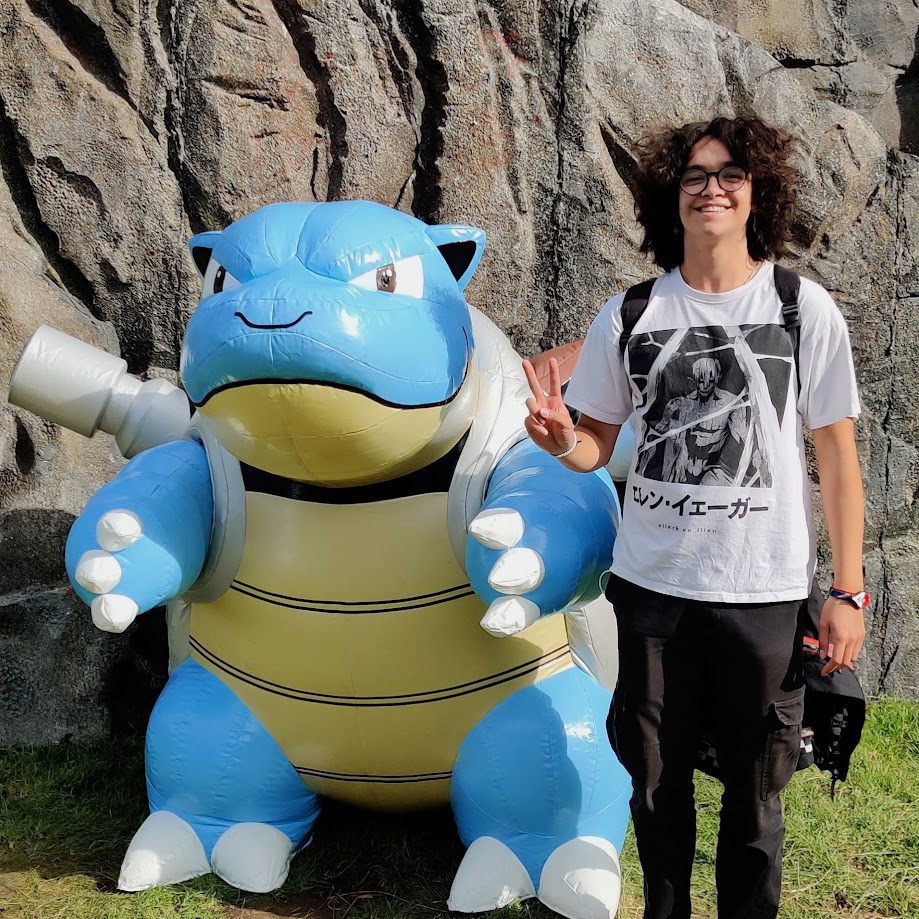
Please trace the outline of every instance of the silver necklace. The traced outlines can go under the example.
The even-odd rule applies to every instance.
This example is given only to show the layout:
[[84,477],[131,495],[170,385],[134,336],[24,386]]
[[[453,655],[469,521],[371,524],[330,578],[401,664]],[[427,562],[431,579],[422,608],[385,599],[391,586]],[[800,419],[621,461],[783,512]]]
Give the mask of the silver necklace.
[[753,268],[750,273],[744,282],[744,285],[750,281],[754,276],[760,268],[762,266],[762,262],[755,262]]

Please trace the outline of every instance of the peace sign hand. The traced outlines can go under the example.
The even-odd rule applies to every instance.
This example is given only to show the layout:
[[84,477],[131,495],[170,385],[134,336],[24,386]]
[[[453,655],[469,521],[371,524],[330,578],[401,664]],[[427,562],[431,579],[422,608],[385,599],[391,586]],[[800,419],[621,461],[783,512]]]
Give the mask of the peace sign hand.
[[562,399],[560,372],[555,358],[549,358],[549,389],[548,394],[544,392],[532,364],[529,360],[522,360],[523,367],[532,395],[526,402],[529,413],[524,423],[527,433],[536,445],[546,452],[555,455],[565,452],[576,444],[573,421]]

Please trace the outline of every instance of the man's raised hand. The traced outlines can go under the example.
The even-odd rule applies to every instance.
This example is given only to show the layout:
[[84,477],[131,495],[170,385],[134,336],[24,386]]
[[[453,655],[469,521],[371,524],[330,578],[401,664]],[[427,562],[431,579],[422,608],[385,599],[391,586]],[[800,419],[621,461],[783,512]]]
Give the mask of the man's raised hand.
[[572,419],[562,399],[560,372],[555,358],[549,358],[549,384],[548,393],[544,392],[532,364],[528,359],[523,361],[523,367],[532,395],[526,402],[529,413],[524,423],[527,432],[536,445],[550,454],[557,454],[565,452],[575,445],[576,441]]

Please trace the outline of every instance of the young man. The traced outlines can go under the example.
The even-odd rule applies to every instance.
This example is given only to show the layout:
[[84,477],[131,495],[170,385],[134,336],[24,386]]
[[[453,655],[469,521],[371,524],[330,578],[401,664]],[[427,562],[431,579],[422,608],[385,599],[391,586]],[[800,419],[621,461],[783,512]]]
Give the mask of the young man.
[[777,916],[784,830],[780,793],[796,770],[803,705],[798,612],[811,587],[816,555],[801,423],[812,429],[834,566],[834,590],[821,611],[820,642],[827,674],[855,664],[865,636],[862,560],[863,496],[853,425],[860,408],[845,322],[826,290],[806,279],[799,281],[797,347],[786,323],[772,260],[785,254],[793,217],[796,175],[789,161],[792,138],[753,116],[663,129],[648,136],[641,150],[636,213],[645,234],[642,247],[666,273],[655,282],[646,307],[623,339],[622,294],[606,303],[591,326],[565,401],[582,413],[575,428],[562,400],[558,372],[553,366],[548,396],[525,361],[532,392],[526,426],[533,441],[572,470],[587,472],[608,462],[621,425],[634,411],[637,442],[607,592],[617,611],[621,670],[609,722],[611,743],[633,780],[632,814],[644,877],[646,919],[683,919],[690,916],[690,878],[695,846],[694,766],[700,726],[713,733],[724,785],[716,867],[719,919]]

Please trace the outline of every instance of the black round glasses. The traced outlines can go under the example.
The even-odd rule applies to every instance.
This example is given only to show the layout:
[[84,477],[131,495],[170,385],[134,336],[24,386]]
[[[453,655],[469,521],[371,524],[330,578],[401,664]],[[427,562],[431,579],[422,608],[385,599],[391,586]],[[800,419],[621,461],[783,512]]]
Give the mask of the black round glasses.
[[722,190],[726,192],[733,192],[739,190],[747,180],[747,174],[742,167],[735,165],[726,165],[719,170],[710,172],[697,168],[690,168],[684,172],[679,181],[681,189],[689,195],[697,195],[704,191],[708,184],[710,177],[714,176]]

